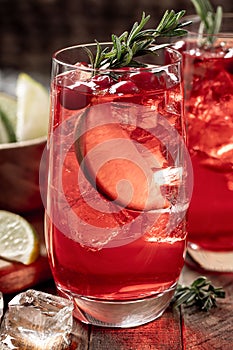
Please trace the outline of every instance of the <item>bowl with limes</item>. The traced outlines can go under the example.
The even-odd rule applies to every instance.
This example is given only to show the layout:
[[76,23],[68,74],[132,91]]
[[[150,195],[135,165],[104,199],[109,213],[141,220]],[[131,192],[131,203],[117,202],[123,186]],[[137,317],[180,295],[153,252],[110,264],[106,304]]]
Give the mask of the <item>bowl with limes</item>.
[[39,183],[39,174],[43,174],[44,168],[41,162],[41,158],[46,145],[49,113],[49,93],[45,86],[44,86],[29,75],[25,73],[20,73],[16,79],[15,90],[15,94],[11,95],[7,93],[0,91],[0,209],[13,211],[19,213],[24,213],[41,209],[43,208],[40,192]]

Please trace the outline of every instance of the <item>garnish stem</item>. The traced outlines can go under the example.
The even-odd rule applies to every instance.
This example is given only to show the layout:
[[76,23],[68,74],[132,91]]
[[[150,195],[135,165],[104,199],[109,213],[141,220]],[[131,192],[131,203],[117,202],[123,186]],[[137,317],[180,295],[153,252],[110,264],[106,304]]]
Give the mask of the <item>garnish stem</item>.
[[[183,28],[191,22],[186,22],[180,23],[180,19],[184,16],[185,12],[184,10],[177,13],[173,10],[169,11],[167,10],[164,14],[158,26],[154,29],[143,29],[151,17],[143,12],[140,23],[135,22],[129,33],[126,31],[119,36],[112,34],[112,45],[110,48],[106,47],[103,50],[101,46],[96,40],[97,48],[95,56],[93,54],[87,47],[85,49],[89,57],[89,59],[93,69],[105,68],[112,69],[128,66],[133,67],[143,66],[135,60],[136,57],[145,55],[146,54],[154,54],[156,51],[156,39],[159,37],[171,37],[184,35],[188,32]],[[162,47],[159,44],[157,49]],[[168,45],[163,43],[163,47]]]
[[[200,18],[201,21],[199,29],[200,46],[212,46],[216,38],[215,39],[214,35],[218,34],[221,28],[222,19],[223,13],[222,6],[218,6],[215,14],[214,8],[210,2],[209,0],[191,0],[195,8],[196,12]],[[206,35],[206,36],[204,40],[204,35]]]
[[195,305],[200,309],[204,311],[209,311],[213,307],[217,307],[216,298],[225,298],[225,292],[222,287],[215,288],[206,277],[202,276],[194,280],[190,286],[178,285],[173,298],[172,303],[174,307],[179,307],[180,305],[184,305],[188,307]]

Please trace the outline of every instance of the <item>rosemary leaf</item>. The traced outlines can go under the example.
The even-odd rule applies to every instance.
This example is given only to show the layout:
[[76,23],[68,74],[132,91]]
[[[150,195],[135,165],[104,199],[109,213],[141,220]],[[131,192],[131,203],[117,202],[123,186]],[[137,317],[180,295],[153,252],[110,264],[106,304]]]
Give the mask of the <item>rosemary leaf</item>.
[[174,307],[178,307],[182,305],[189,307],[195,305],[204,311],[209,311],[213,307],[217,306],[216,298],[225,298],[225,292],[221,287],[217,288],[213,286],[209,280],[205,277],[201,276],[192,282],[191,286],[186,286],[178,285],[173,298],[172,303]]
[[136,67],[143,65],[135,60],[136,57],[148,54],[153,54],[162,46],[156,45],[156,39],[159,37],[165,37],[180,36],[185,34],[188,32],[182,28],[186,26],[191,22],[180,23],[180,19],[184,16],[185,12],[184,10],[177,13],[173,10],[166,10],[156,29],[143,29],[151,17],[142,12],[141,22],[134,23],[130,32],[126,31],[121,34],[120,36],[112,35],[112,46],[109,48],[102,49],[100,44],[96,41],[97,45],[97,49],[95,57],[87,48],[86,51],[89,57],[93,69],[106,68],[118,68],[128,66]]
[[113,45],[116,51],[116,56],[117,60],[120,60],[121,56],[121,42],[120,37],[119,39],[116,35],[112,35],[112,39]]
[[[212,5],[209,0],[191,0],[195,8],[196,12],[200,18],[201,21],[199,29],[199,35],[202,40],[200,42],[200,46],[211,46],[215,40],[214,36],[212,35],[215,35],[219,33],[221,27],[223,11],[221,6],[218,6],[215,13],[214,7]],[[203,40],[203,34],[207,34],[206,39],[207,40]]]
[[218,6],[216,11],[216,15],[214,19],[213,30],[214,33],[212,34],[216,34],[219,33],[221,26],[222,21],[223,11],[221,6]]

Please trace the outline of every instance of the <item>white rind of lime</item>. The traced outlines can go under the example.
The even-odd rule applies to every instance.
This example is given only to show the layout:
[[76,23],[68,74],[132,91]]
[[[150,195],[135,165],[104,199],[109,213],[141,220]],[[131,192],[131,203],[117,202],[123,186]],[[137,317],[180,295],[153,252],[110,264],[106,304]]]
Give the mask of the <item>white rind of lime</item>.
[[19,262],[28,265],[35,261],[38,257],[40,253],[39,239],[37,233],[31,224],[25,219],[19,215],[8,211],[0,210],[0,257],[7,260]]
[[0,111],[0,143],[6,143],[10,142],[9,132],[8,132],[5,122],[5,120],[1,113],[1,109]]
[[25,73],[20,73],[18,77],[16,85],[17,107],[17,112],[16,135],[17,141],[21,141],[33,139],[41,137],[46,136],[48,131],[49,109],[49,94],[46,88],[41,84]]
[[0,143],[4,143],[15,142],[16,140],[15,130],[16,126],[16,113],[17,103],[15,98],[5,93],[1,92],[0,93]]
[[16,117],[17,101],[15,97],[3,92],[0,92],[0,107],[1,109],[7,116],[12,125],[12,126],[15,130],[16,126]]

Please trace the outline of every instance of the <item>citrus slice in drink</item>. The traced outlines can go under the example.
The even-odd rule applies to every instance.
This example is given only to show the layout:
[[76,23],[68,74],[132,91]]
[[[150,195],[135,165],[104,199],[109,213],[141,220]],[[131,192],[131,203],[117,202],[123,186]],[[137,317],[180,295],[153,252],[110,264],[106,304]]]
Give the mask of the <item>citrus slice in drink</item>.
[[21,73],[18,77],[16,86],[17,106],[17,116],[16,133],[17,141],[27,140],[41,137],[47,135],[49,114],[49,94],[45,87],[41,84],[25,73]]
[[[101,194],[124,207],[135,210],[147,210],[164,208],[168,206],[168,202],[163,196],[161,192],[160,186],[155,183],[154,179],[154,175],[150,165],[138,149],[126,130],[112,117],[114,113],[111,103],[105,103],[90,107],[84,112],[76,129],[76,139],[75,146],[77,158],[86,176],[89,180],[98,190]],[[154,161],[157,167],[161,167],[160,158],[156,159],[156,154],[154,154]],[[80,130],[85,131],[79,136]]]
[[14,213],[8,211],[0,210],[0,257],[7,260],[19,262],[27,265],[35,261],[39,255],[40,252],[38,235],[35,230],[27,220],[20,216]]
[[0,93],[0,143],[2,143],[15,142],[16,140],[15,130],[16,122],[16,108],[17,104],[15,98],[5,93]]

